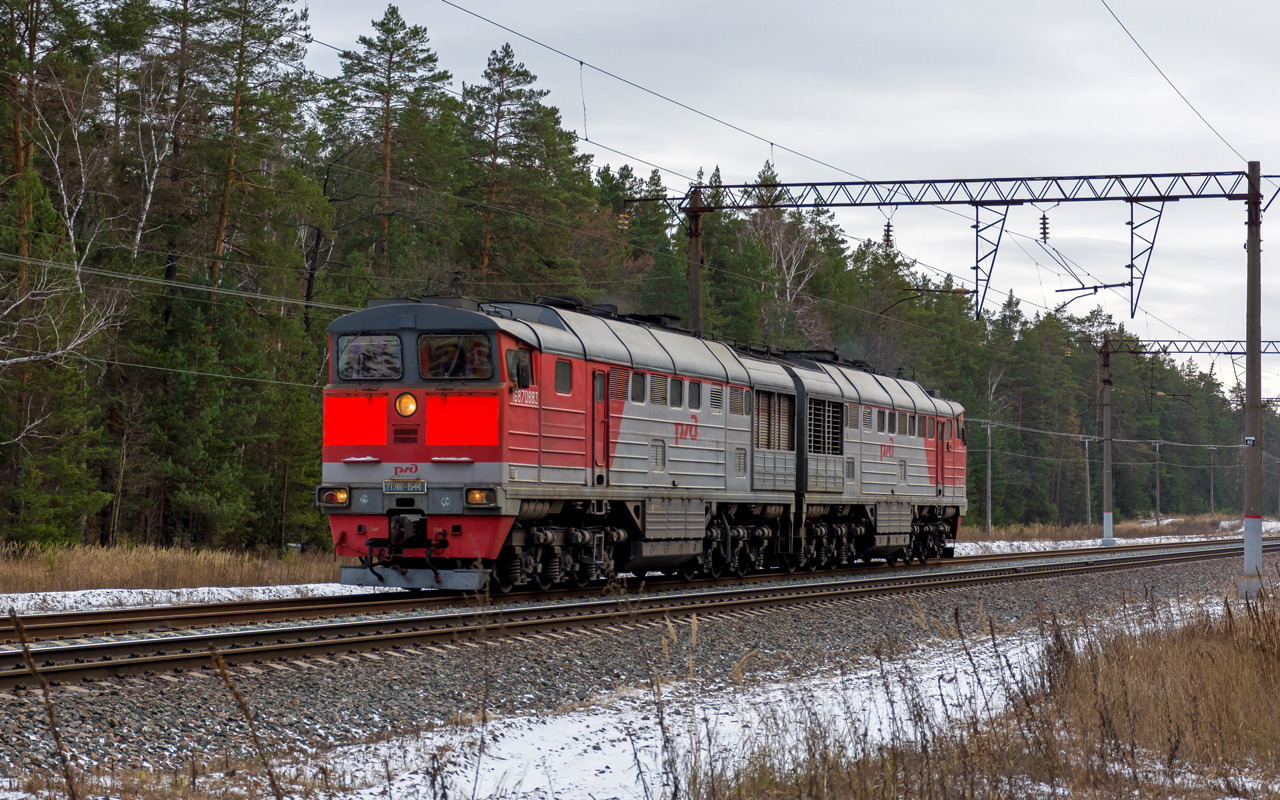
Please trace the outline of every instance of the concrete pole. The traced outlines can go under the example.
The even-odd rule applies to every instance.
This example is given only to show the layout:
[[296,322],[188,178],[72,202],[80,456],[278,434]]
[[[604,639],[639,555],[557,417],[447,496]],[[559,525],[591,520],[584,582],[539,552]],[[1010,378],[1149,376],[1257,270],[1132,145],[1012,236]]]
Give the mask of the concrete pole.
[[1092,526],[1091,493],[1090,461],[1089,456],[1089,439],[1084,437],[1085,457],[1086,483],[1086,519],[1087,531],[1091,536]]
[[1260,162],[1250,161],[1248,165],[1247,234],[1246,389],[1245,430],[1244,535],[1244,574],[1238,582],[1238,593],[1241,598],[1255,598],[1261,588],[1262,468],[1260,361],[1261,339],[1261,290],[1260,235],[1261,213]]
[[1157,529],[1159,529],[1161,522],[1161,475],[1160,448],[1161,442],[1155,442],[1156,454],[1156,487],[1155,519]]
[[1210,447],[1209,450],[1211,458],[1210,483],[1210,496],[1211,516],[1216,512],[1215,495],[1215,459],[1216,447]]
[[992,499],[992,427],[989,423],[985,425],[987,433],[986,493],[986,529],[987,539],[990,540],[992,535],[992,513],[991,509]]
[[701,333],[703,329],[703,296],[702,281],[705,258],[703,250],[702,227],[702,196],[700,190],[695,189],[686,212],[688,223],[690,241],[688,273],[688,329],[695,333]]
[[1112,546],[1116,545],[1113,529],[1112,445],[1111,420],[1111,396],[1112,386],[1110,362],[1110,339],[1104,341],[1102,353],[1103,367],[1102,396],[1103,424],[1103,494],[1102,502],[1103,530],[1103,546]]

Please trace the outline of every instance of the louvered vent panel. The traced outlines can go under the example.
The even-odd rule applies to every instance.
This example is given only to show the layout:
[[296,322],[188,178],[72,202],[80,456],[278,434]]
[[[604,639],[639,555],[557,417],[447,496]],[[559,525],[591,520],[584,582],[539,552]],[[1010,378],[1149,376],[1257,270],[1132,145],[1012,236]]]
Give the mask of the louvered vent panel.
[[856,478],[856,460],[851,458],[845,460],[845,478],[848,480],[852,480]]
[[872,409],[868,407],[864,407],[862,412],[863,430],[870,430],[872,427],[872,422],[873,416]]
[[661,441],[653,441],[651,445],[650,462],[651,470],[655,472],[660,472],[665,470],[665,443]]
[[626,400],[630,370],[620,369],[612,369],[609,374],[609,396],[611,400]]
[[899,435],[906,435],[908,431],[907,428],[907,413],[899,413],[898,416],[897,431]]
[[730,387],[729,392],[729,413],[737,415],[745,415],[745,410],[744,389],[736,387]]
[[723,411],[724,399],[724,392],[723,387],[713,385],[710,389],[710,399],[709,404],[712,411],[719,414]]
[[418,426],[393,426],[392,431],[392,440],[394,444],[418,444]]
[[858,406],[855,404],[848,404],[847,407],[846,426],[850,429],[856,429],[858,426]]
[[734,470],[736,475],[746,475],[746,462],[747,458],[745,449],[736,449],[734,455]]
[[650,375],[649,395],[650,403],[657,405],[666,405],[668,398],[668,379],[664,376]]

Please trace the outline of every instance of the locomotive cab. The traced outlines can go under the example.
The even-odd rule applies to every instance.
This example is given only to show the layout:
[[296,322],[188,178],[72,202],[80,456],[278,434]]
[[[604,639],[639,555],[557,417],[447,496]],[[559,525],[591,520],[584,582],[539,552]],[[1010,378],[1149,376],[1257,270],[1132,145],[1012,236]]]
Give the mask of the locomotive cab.
[[492,318],[469,309],[430,304],[400,303],[373,307],[341,319],[330,327],[330,382],[324,393],[323,484],[317,488],[316,501],[329,516],[337,555],[362,557],[363,566],[344,568],[343,583],[421,588],[477,589],[485,582],[484,564],[496,558],[516,516],[508,511],[501,466],[507,403],[533,388],[531,347],[502,331]]

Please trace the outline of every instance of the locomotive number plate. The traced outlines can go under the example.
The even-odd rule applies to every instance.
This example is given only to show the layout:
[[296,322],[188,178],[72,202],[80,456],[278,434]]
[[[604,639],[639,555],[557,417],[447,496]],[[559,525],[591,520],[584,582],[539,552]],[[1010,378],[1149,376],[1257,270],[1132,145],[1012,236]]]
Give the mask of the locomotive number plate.
[[394,494],[413,493],[418,494],[425,493],[424,480],[384,480],[384,485],[383,492],[386,494]]

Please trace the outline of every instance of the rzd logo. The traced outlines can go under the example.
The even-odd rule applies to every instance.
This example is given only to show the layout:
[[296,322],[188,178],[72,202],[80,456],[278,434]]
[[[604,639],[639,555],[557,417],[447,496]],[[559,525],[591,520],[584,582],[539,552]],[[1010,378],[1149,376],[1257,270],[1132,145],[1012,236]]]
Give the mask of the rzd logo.
[[886,458],[894,458],[894,446],[892,436],[889,444],[882,444],[879,446],[880,450],[880,456],[882,460]]
[[697,415],[691,415],[692,423],[675,423],[675,438],[677,446],[682,439],[686,439],[696,441],[698,437],[698,422]]
[[399,476],[409,474],[415,474],[418,472],[418,468],[417,464],[411,464],[406,466],[398,466],[394,467],[394,475],[398,477]]

